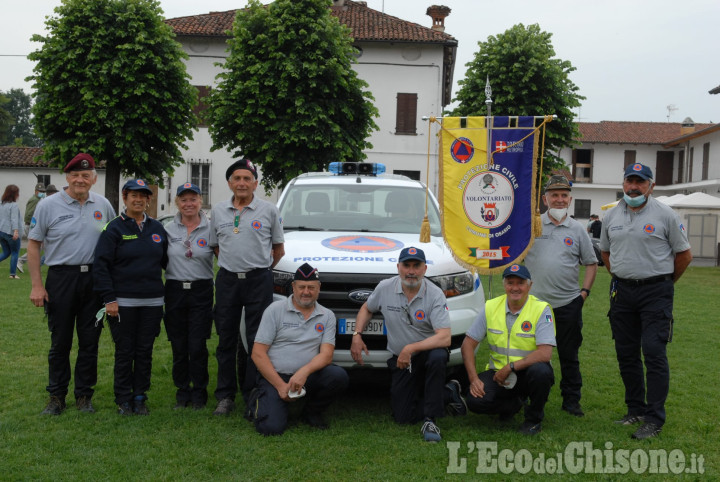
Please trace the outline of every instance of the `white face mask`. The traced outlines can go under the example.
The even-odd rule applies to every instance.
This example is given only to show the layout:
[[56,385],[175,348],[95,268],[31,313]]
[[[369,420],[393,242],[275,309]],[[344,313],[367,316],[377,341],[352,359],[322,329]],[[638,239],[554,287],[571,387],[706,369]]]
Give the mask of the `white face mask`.
[[567,214],[567,208],[549,208],[548,211],[549,215],[554,219],[558,221],[562,221],[565,217]]

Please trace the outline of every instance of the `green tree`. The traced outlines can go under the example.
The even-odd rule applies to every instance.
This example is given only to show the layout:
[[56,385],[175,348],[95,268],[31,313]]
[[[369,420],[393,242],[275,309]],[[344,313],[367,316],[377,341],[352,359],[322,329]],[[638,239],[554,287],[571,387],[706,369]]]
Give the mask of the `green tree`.
[[373,147],[366,139],[377,127],[372,118],[378,116],[370,92],[362,90],[369,85],[359,78],[351,66],[355,51],[348,29],[330,15],[330,0],[278,0],[265,7],[256,0],[250,0],[247,9],[238,11],[229,43],[229,55],[224,65],[225,70],[219,75],[217,88],[210,93],[208,115],[214,149],[225,148],[232,150],[235,157],[246,156],[261,166],[266,190],[285,183],[302,172],[322,170],[332,161],[357,161],[365,158],[364,149]]
[[41,147],[41,142],[34,133],[31,113],[32,99],[30,95],[26,93],[21,89],[14,88],[7,92],[1,94],[6,96],[9,100],[6,109],[14,119],[14,123],[10,128],[7,141],[13,143],[18,146],[35,147]]
[[190,85],[183,60],[187,58],[169,26],[164,23],[159,3],[155,0],[63,0],[63,4],[55,9],[55,14],[46,20],[48,36],[33,35],[33,40],[42,43],[42,47],[27,57],[38,63],[28,80],[34,81],[36,103],[33,108],[36,132],[45,141],[43,158],[61,166],[79,152],[89,152],[97,161],[106,160],[106,196],[117,207],[120,175],[137,176],[162,185],[162,175],[182,163],[180,148],[185,148],[186,139],[191,139],[196,119],[192,110],[197,101],[197,90]]
[[10,99],[4,95],[0,91],[0,145],[4,145],[8,144],[9,138],[9,133],[13,125],[14,121],[12,116],[7,109]]
[[537,116],[554,114],[558,117],[547,125],[545,148],[544,174],[566,166],[556,154],[560,148],[575,144],[580,132],[573,118],[572,108],[579,106],[584,97],[576,93],[580,90],[568,77],[575,69],[570,62],[556,58],[551,41],[552,34],[542,31],[537,24],[526,26],[519,24],[496,36],[490,36],[486,42],[478,42],[479,49],[468,66],[466,77],[458,82],[461,87],[454,101],[461,102],[452,112],[456,116],[486,115],[485,92],[486,81],[489,77],[492,89],[492,111],[494,115],[515,115]]

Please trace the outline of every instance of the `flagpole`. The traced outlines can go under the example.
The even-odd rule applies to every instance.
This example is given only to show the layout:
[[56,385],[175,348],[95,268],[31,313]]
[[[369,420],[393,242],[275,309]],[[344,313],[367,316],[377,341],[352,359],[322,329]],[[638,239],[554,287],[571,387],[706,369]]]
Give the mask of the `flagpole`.
[[[486,150],[486,162],[489,170],[490,167],[492,148],[492,136],[493,120],[491,115],[492,111],[492,92],[489,80],[489,75],[487,75],[485,89],[487,112],[486,122],[488,127],[488,136]],[[488,295],[491,300],[492,298],[492,274],[490,274],[488,280]]]

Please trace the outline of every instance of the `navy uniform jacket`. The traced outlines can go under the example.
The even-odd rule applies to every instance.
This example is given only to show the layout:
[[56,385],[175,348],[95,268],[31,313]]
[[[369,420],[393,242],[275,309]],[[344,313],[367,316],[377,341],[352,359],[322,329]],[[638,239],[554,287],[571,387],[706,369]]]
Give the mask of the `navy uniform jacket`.
[[105,304],[116,301],[118,297],[136,299],[161,298],[165,295],[161,271],[167,267],[168,237],[162,224],[154,219],[147,217],[141,232],[135,220],[122,213],[106,225],[97,242],[93,268],[94,290],[100,294]]

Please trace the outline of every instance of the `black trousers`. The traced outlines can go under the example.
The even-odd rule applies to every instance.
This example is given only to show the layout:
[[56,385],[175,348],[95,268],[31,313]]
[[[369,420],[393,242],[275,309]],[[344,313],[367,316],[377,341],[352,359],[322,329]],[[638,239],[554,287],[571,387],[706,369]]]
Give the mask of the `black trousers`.
[[646,421],[655,423],[662,426],[666,420],[665,403],[669,390],[669,380],[670,376],[666,348],[672,336],[674,283],[669,280],[638,286],[622,283],[614,279],[611,283],[611,298],[609,315],[621,377],[625,388],[625,401],[629,415],[643,415]]
[[91,269],[82,273],[79,266],[55,266],[49,268],[45,287],[49,298],[46,307],[48,315],[48,325],[51,336],[51,344],[48,356],[49,372],[49,382],[46,388],[50,395],[65,399],[71,377],[70,356],[74,331],[77,330],[78,348],[75,370],[75,387],[74,394],[76,398],[93,396],[97,378],[98,343],[102,328],[102,323],[95,325],[96,313],[102,306],[102,301],[93,291],[93,281]]
[[114,383],[115,403],[119,404],[137,399],[147,400],[146,392],[150,389],[152,363],[152,356],[155,338],[159,335],[163,311],[162,307],[121,307],[119,309],[119,318],[108,318],[109,324],[115,347]]
[[190,402],[204,404],[208,401],[207,388],[209,380],[208,367],[208,352],[206,340],[210,338],[212,327],[213,279],[192,281],[190,289],[184,289],[184,282],[166,279],[165,290],[165,314],[164,318],[166,330],[172,349],[173,356],[172,375],[174,384],[177,388],[176,395],[177,402],[185,403]]
[[478,374],[484,385],[485,395],[481,398],[468,394],[466,402],[471,411],[482,414],[501,414],[507,412],[508,408],[519,401],[529,398],[529,404],[525,406],[525,420],[534,423],[541,422],[544,418],[544,407],[547,401],[551,387],[554,383],[554,373],[550,363],[535,363],[526,369],[517,372],[517,381],[514,388],[508,389],[500,385],[493,380],[495,370],[488,370]]
[[[257,389],[249,401],[250,407],[254,415],[256,431],[264,435],[278,435],[283,433],[287,427],[288,421],[289,403],[281,399],[276,389],[262,375],[257,375]],[[302,413],[313,414],[322,414],[332,402],[347,389],[349,382],[348,374],[344,369],[335,365],[329,365],[308,376],[305,386],[306,390],[306,395],[296,403],[305,403]],[[292,375],[280,374],[281,378],[287,383]]]
[[583,340],[582,331],[583,324],[582,311],[584,300],[582,296],[578,297],[566,305],[553,310],[555,318],[557,348],[561,370],[561,377],[560,388],[564,406],[572,406],[578,404],[581,398],[582,379],[578,353]]
[[[218,272],[216,279],[215,308],[215,324],[219,339],[216,355],[218,366],[218,377],[215,395],[218,400],[229,398],[234,400],[238,389],[238,357],[245,359],[245,372],[241,388],[243,396],[246,400],[253,387],[257,376],[257,370],[250,357],[255,338],[263,312],[273,302],[273,281],[272,272],[268,269],[260,270],[244,279],[239,279],[237,274],[221,268]],[[239,344],[240,324],[243,309],[245,318],[245,336],[248,345],[247,352],[242,351]]]
[[426,418],[435,419],[443,416],[445,407],[444,386],[447,362],[449,357],[447,349],[443,348],[437,348],[431,350],[420,352],[412,356],[411,363],[411,370],[397,368],[397,356],[393,356],[387,360],[387,364],[391,371],[391,407],[394,420],[401,424],[411,424],[421,421]]

